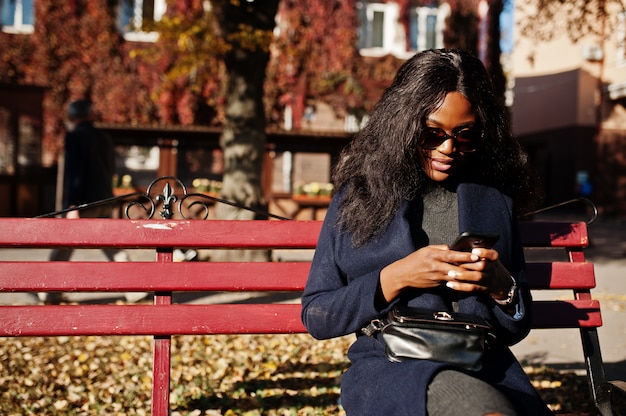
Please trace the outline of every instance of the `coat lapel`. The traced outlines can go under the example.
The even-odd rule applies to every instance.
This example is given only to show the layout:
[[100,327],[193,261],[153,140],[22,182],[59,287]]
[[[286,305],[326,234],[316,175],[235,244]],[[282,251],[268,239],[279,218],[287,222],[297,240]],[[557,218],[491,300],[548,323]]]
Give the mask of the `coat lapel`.
[[496,233],[500,235],[499,240],[495,247],[504,259],[510,258],[512,237],[511,233],[512,213],[512,207],[511,200],[496,189],[482,185],[470,183],[461,183],[457,189],[459,212],[459,232],[471,231],[475,232],[492,233]]

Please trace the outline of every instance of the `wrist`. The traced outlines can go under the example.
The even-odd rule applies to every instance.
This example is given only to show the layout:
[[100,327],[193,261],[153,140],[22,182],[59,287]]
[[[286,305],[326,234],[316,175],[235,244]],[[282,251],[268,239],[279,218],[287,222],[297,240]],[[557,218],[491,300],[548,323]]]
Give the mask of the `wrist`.
[[495,297],[492,293],[491,298],[499,305],[512,305],[515,300],[517,296],[517,282],[511,275],[510,277],[511,281],[511,285],[508,291],[502,293],[506,296],[500,297]]
[[405,286],[402,281],[402,274],[396,271],[393,263],[388,265],[381,270],[379,277],[379,282],[382,294],[385,300],[390,303],[394,299],[398,296]]

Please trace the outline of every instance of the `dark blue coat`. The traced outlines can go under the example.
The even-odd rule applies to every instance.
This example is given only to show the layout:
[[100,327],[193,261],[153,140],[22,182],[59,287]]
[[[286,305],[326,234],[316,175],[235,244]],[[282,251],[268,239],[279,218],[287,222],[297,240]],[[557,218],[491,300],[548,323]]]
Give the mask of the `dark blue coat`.
[[64,190],[64,208],[102,200],[113,197],[112,184],[114,169],[114,146],[110,137],[94,127],[90,121],[83,121],[76,125],[75,129],[67,133],[65,137],[65,161]]
[[[386,359],[382,340],[361,335],[359,330],[374,318],[385,314],[392,305],[381,305],[376,300],[380,271],[389,264],[408,255],[425,244],[424,234],[421,228],[422,214],[421,198],[404,203],[386,230],[363,246],[356,248],[351,244],[351,235],[336,227],[340,194],[333,199],[325,219],[302,301],[303,306],[302,319],[310,334],[320,340],[356,333],[358,338],[347,353],[352,365],[342,379],[342,403],[347,413],[361,416],[372,415],[426,415],[426,390],[431,379],[445,364],[422,360],[413,360],[400,363],[392,363]],[[459,213],[459,232],[470,231],[500,234],[500,238],[495,248],[499,253],[502,262],[519,284],[524,314],[520,319],[515,319],[502,311],[487,294],[459,295],[459,311],[484,317],[494,326],[496,334],[502,344],[511,345],[523,339],[529,331],[530,294],[524,276],[524,256],[510,199],[495,189],[475,184],[460,184],[457,190]],[[529,414],[537,415],[550,414],[507,346],[487,352],[483,360],[483,369],[473,375],[498,387]],[[443,296],[444,287],[430,290],[414,290],[409,293],[409,304],[434,309],[447,308]]]

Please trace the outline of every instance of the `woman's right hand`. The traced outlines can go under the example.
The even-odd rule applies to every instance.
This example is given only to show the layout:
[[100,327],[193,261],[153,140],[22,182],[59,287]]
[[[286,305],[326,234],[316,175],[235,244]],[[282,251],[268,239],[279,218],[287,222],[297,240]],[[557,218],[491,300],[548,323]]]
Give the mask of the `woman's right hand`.
[[390,302],[398,296],[403,289],[408,287],[417,288],[431,288],[439,286],[454,279],[454,275],[451,275],[450,271],[458,268],[458,264],[476,262],[481,259],[476,255],[471,253],[453,251],[446,245],[432,245],[426,246],[391,264],[382,269],[380,275],[380,282],[382,293],[386,301]]

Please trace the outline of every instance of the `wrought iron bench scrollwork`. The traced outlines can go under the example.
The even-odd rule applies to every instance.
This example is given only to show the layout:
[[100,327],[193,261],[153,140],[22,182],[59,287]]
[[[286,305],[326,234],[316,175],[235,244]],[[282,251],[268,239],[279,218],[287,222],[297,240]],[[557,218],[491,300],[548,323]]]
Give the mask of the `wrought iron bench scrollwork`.
[[[49,218],[59,216],[75,210],[82,211],[87,209],[104,205],[122,206],[123,216],[128,219],[153,219],[157,211],[161,218],[167,220],[177,217],[184,219],[199,219],[206,220],[209,216],[209,208],[216,203],[221,203],[256,213],[265,218],[271,218],[283,220],[290,220],[288,218],[274,214],[215,196],[199,192],[190,192],[181,180],[172,176],[165,176],[154,179],[148,186],[145,192],[137,191],[85,204],[37,216],[37,218]],[[162,186],[162,191],[158,191],[159,186]]]

